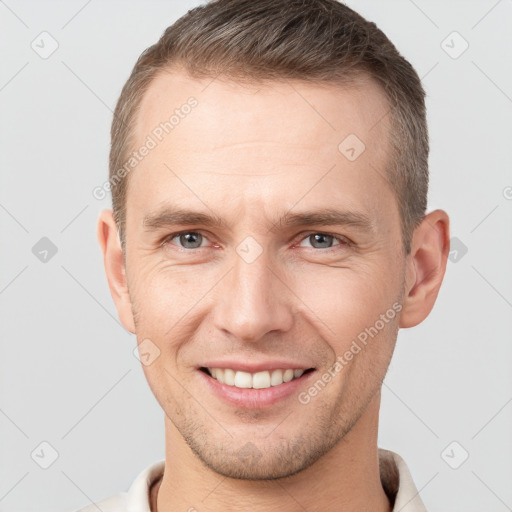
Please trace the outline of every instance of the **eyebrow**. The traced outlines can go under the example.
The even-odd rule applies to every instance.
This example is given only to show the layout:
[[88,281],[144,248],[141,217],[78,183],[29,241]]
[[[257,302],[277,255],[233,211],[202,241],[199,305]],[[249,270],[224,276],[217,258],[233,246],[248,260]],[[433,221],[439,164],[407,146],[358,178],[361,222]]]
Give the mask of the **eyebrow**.
[[[268,230],[274,232],[287,228],[303,226],[310,226],[331,225],[352,227],[364,232],[371,232],[375,231],[375,225],[371,218],[363,212],[343,211],[330,208],[324,208],[319,210],[306,211],[294,213],[287,212]],[[156,212],[147,214],[143,220],[143,227],[148,231],[156,230],[177,225],[201,225],[206,227],[219,228],[229,228],[224,219],[212,213],[204,213],[188,209],[174,208],[168,206]]]

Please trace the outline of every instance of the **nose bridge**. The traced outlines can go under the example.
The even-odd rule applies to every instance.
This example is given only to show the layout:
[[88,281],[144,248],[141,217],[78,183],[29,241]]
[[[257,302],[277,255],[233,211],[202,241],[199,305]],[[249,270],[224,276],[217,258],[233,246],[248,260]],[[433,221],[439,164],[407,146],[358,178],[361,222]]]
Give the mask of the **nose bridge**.
[[223,280],[215,311],[216,327],[229,333],[236,339],[247,341],[257,341],[262,339],[266,333],[276,330],[286,331],[291,327],[292,317],[289,301],[291,296],[286,291],[286,287],[276,275],[277,271],[268,252],[257,247],[254,240],[247,240],[237,247],[237,253],[233,259],[233,268]]

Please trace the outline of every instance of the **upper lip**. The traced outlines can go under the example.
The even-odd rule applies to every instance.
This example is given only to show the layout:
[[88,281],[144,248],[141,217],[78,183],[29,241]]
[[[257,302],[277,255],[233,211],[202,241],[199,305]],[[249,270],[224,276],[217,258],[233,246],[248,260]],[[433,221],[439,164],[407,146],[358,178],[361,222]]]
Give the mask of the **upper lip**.
[[306,370],[314,367],[312,365],[286,361],[282,360],[273,360],[254,362],[227,360],[213,360],[200,365],[200,367],[213,368],[231,369],[235,371],[244,371],[250,373],[255,373],[267,370],[270,371],[280,369],[301,369]]

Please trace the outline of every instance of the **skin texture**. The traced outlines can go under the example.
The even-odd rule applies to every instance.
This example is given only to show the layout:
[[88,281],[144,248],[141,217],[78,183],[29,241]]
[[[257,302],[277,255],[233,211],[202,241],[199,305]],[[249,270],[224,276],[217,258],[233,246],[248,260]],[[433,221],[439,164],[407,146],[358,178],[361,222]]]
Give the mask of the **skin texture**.
[[[449,218],[442,209],[429,213],[415,231],[409,256],[402,254],[400,220],[395,197],[385,178],[389,124],[387,100],[378,86],[368,79],[348,88],[292,82],[272,82],[244,85],[225,79],[195,80],[178,68],[157,76],[144,97],[136,124],[136,147],[140,146],[155,127],[193,96],[199,103],[130,173],[127,197],[126,254],[124,259],[111,210],[105,210],[99,218],[98,233],[110,289],[124,327],[136,335],[139,343],[148,338],[161,352],[144,370],[148,383],[165,413],[166,465],[162,482],[152,490],[152,511],[189,510],[314,511],[353,510],[391,511],[379,478],[377,439],[381,386],[394,350],[398,329],[415,326],[430,314],[445,272],[449,246]],[[396,303],[402,308],[307,405],[299,402],[297,392],[269,407],[253,410],[225,403],[205,385],[197,367],[212,359],[285,360],[316,369],[302,392],[327,371],[364,329],[371,326]],[[279,226],[278,221],[282,215],[326,208],[361,213],[371,220],[367,230],[351,225]],[[223,226],[179,225],[150,229],[143,220],[170,204],[223,218]],[[365,143],[364,153],[351,162],[337,148],[350,133]],[[256,240],[262,253],[248,264],[236,249],[249,236]],[[181,237],[169,237],[176,232],[200,233],[196,246]],[[315,243],[314,233],[334,235]]]

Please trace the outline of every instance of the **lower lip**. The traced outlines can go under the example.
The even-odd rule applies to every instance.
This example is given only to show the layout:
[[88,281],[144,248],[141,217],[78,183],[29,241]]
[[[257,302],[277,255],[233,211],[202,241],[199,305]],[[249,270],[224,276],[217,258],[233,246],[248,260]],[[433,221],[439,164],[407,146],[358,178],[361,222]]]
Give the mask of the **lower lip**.
[[222,399],[230,404],[240,408],[251,409],[257,409],[271,406],[282,400],[283,400],[298,392],[315,372],[315,370],[306,373],[288,382],[275,386],[263,389],[245,388],[240,388],[224,384],[199,369],[198,372],[205,383],[214,393]]

